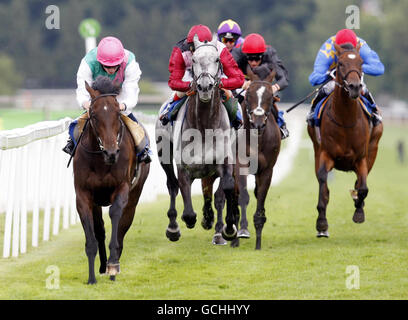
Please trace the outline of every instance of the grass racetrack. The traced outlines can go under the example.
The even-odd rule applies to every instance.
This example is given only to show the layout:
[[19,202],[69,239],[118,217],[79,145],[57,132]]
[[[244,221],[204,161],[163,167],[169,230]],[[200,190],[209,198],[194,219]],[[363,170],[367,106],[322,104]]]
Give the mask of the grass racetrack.
[[[168,196],[162,196],[153,203],[139,205],[131,228],[126,235],[121,263],[121,272],[114,283],[108,277],[97,274],[97,285],[87,286],[88,269],[84,246],[84,234],[80,224],[62,232],[37,248],[28,247],[28,252],[18,258],[0,259],[0,299],[169,299],[173,300],[200,299],[408,299],[408,187],[408,163],[402,164],[397,161],[396,143],[398,139],[404,139],[407,146],[406,127],[392,126],[386,123],[376,163],[368,178],[369,193],[365,205],[366,221],[362,224],[352,223],[354,205],[349,193],[355,181],[354,173],[336,172],[329,180],[330,200],[327,211],[330,239],[316,238],[315,226],[318,184],[314,174],[313,154],[310,141],[298,153],[292,172],[279,186],[271,188],[266,201],[267,220],[263,232],[262,251],[255,251],[255,233],[252,221],[255,205],[253,192],[248,210],[251,235],[251,240],[242,240],[239,248],[213,246],[211,242],[213,231],[204,231],[200,225],[202,201],[201,197],[194,197],[194,207],[198,215],[198,220],[194,229],[188,229],[181,220],[182,208],[181,196],[177,197],[178,219],[182,235],[178,242],[172,243],[166,239]],[[47,289],[47,280],[50,276],[46,269],[50,266],[56,266],[59,271],[59,289]],[[349,266],[359,271],[359,288],[348,288],[352,274],[348,271]],[[107,232],[107,247],[110,235],[110,218],[105,214],[105,225]],[[3,238],[4,218],[0,214],[0,234]],[[95,270],[99,268],[98,256]]]

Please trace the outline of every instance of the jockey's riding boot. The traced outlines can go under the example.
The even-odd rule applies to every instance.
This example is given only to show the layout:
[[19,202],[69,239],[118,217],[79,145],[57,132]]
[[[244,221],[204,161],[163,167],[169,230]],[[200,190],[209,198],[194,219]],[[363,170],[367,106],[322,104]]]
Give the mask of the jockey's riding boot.
[[228,99],[223,100],[223,104],[227,110],[228,116],[232,126],[235,130],[237,130],[242,126],[243,122],[242,118],[239,114],[238,100],[231,98]]
[[314,115],[315,109],[317,105],[326,95],[324,91],[325,90],[319,90],[312,102],[311,108],[307,116],[306,120],[309,126],[313,127],[314,125]]
[[282,140],[287,138],[288,136],[289,138],[289,132],[286,126],[286,124],[282,124],[280,127],[281,134],[281,138]]
[[63,151],[70,155],[72,155],[73,151],[75,147],[74,143],[71,137],[69,137],[69,138],[66,145],[62,150]]
[[374,127],[381,123],[382,121],[382,117],[379,113],[379,111],[372,95],[369,91],[367,88],[365,94],[362,95],[368,100],[372,107],[372,111],[371,120]]
[[163,114],[162,114],[159,119],[164,127],[165,126],[168,124],[170,120],[169,119],[169,113],[167,112]]
[[150,156],[150,150],[148,146],[146,146],[138,155],[138,159],[139,163],[141,162],[145,162],[147,164],[151,162],[152,160]]

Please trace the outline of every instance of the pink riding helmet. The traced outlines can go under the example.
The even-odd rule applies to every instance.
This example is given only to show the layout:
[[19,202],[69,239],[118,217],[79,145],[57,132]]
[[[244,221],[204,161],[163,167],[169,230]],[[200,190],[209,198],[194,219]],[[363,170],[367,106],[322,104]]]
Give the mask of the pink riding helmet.
[[124,61],[125,55],[124,48],[120,40],[114,37],[105,37],[99,42],[97,50],[97,61],[103,65],[110,66],[116,66],[120,64]]

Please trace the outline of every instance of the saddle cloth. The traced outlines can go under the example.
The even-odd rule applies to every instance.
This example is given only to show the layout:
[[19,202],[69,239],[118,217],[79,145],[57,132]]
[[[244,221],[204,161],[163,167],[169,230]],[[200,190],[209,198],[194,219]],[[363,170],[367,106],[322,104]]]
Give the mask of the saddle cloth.
[[[320,127],[322,115],[323,115],[325,108],[329,99],[333,94],[333,92],[317,103],[314,113],[313,120],[313,122],[314,126],[319,127]],[[371,104],[364,96],[360,95],[358,99],[358,101],[365,114],[370,121],[372,114],[375,107],[375,105]]]
[[[141,126],[133,116],[134,120],[127,116],[121,114],[121,118],[131,134],[134,140],[136,147],[138,148],[142,142],[145,142],[147,135],[142,125]],[[79,137],[83,130],[85,124],[88,117],[87,113],[85,111],[80,117],[75,120],[70,124],[69,133],[75,144],[76,145]]]

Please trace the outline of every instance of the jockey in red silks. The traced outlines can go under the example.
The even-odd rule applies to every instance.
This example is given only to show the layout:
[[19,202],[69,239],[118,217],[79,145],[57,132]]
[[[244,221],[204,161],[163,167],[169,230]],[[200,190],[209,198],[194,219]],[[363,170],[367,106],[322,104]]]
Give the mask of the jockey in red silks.
[[[246,74],[247,66],[249,65],[254,73],[255,73],[259,76],[261,80],[266,78],[273,69],[276,73],[275,77],[276,83],[271,86],[274,94],[285,89],[288,85],[288,73],[282,62],[279,58],[275,49],[269,45],[267,46],[264,39],[260,34],[252,33],[245,37],[244,42],[240,48],[233,48],[232,53],[233,56],[237,62],[240,69]],[[278,111],[277,122],[281,132],[281,138],[284,139],[289,136],[289,132],[286,126],[286,124],[283,118],[283,111]],[[242,88],[247,90],[251,82],[246,80]]]
[[224,43],[230,52],[234,47],[238,47],[243,44],[244,38],[242,38],[242,34],[241,29],[237,22],[234,21],[230,19],[222,21],[219,25],[217,32],[218,36],[218,40]]
[[[87,118],[89,109],[91,104],[91,98],[89,93],[85,87],[85,80],[91,87],[94,80],[99,76],[104,76],[108,78],[121,86],[120,94],[116,97],[122,114],[132,119],[126,123],[133,136],[132,130],[140,130],[138,122],[132,113],[132,109],[136,106],[140,90],[138,84],[141,75],[141,71],[138,62],[136,61],[134,53],[124,48],[120,40],[114,37],[105,37],[99,42],[98,47],[89,51],[81,61],[77,74],[77,83],[76,96],[78,104],[86,111],[82,116],[72,122],[69,129],[70,138],[67,144],[62,150],[71,155],[74,149],[74,142],[78,137],[73,133],[84,128],[76,128],[78,124],[82,125]],[[151,161],[149,148],[149,144],[146,140],[143,146],[137,146],[138,156],[139,160],[147,163]]]
[[[337,66],[337,53],[334,44],[341,45],[348,43],[355,48],[360,44],[360,49],[359,54],[363,61],[362,69],[363,73],[374,76],[378,76],[384,74],[384,66],[376,52],[370,48],[366,42],[362,39],[357,37],[353,30],[347,29],[343,29],[338,31],[336,35],[329,38],[321,47],[316,57],[313,71],[309,77],[309,81],[313,86],[320,85],[329,80],[318,92],[312,102],[311,109],[306,119],[310,125],[313,125],[314,111],[319,101],[321,101],[333,91],[335,86],[335,80],[333,72]],[[371,119],[374,126],[378,125],[382,120],[375,102],[371,94],[364,83],[362,77],[361,81],[363,86],[361,93],[364,98],[368,101],[372,110],[372,115]]]
[[[195,25],[189,31],[187,37],[178,42],[174,47],[169,60],[169,70],[170,74],[168,82],[169,87],[176,92],[173,98],[162,106],[159,118],[163,125],[166,125],[170,120],[175,119],[178,110],[166,107],[173,105],[173,102],[180,99],[186,99],[186,95],[188,96],[195,93],[191,91],[192,79],[191,75],[192,61],[192,56],[195,49],[193,39],[196,34],[201,42],[208,41],[212,41],[212,34],[209,28],[204,25]],[[232,98],[232,94],[230,90],[233,90],[241,87],[244,81],[244,75],[238,67],[234,59],[229,51],[223,43],[217,41],[217,46],[220,57],[220,62],[222,66],[223,75],[220,82],[220,88],[224,90],[223,97],[223,104],[226,109],[232,126],[237,130],[242,124],[242,114],[240,105],[236,100]],[[181,108],[182,103],[176,105]]]

